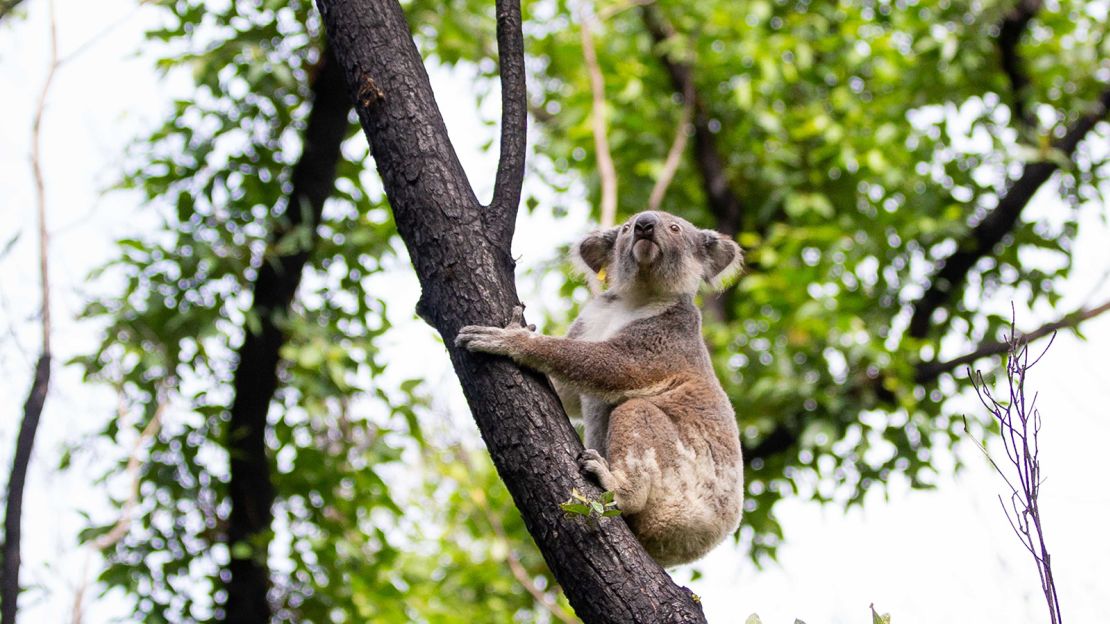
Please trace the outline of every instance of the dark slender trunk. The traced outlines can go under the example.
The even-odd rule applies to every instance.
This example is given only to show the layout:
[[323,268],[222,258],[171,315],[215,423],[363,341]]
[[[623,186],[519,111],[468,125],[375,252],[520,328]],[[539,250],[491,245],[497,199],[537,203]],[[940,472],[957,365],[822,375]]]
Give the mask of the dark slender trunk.
[[12,624],[16,623],[19,585],[22,507],[24,487],[36,433],[49,387],[51,356],[49,352],[44,352],[38,359],[31,388],[24,406],[24,413],[17,440],[7,493],[4,532],[2,580],[0,580],[0,624]]
[[264,258],[255,281],[251,313],[260,321],[256,331],[247,330],[240,352],[233,382],[235,397],[230,410],[230,421],[227,445],[230,457],[229,491],[231,506],[227,538],[230,552],[224,621],[231,623],[252,623],[269,621],[270,608],[267,596],[270,584],[267,556],[275,494],[270,477],[270,465],[265,442],[268,409],[276,389],[279,351],[286,338],[281,321],[287,316],[304,267],[316,239],[316,231],[325,201],[333,191],[340,146],[349,126],[350,102],[345,93],[342,72],[329,52],[322,59],[313,86],[313,103],[305,131],[303,153],[292,174],[292,188],[283,218],[271,234],[271,245],[305,227],[311,232],[309,244],[289,254]]
[[467,324],[506,324],[517,301],[510,246],[523,170],[525,96],[519,1],[498,0],[497,9],[505,126],[519,129],[502,133],[501,160],[494,203],[485,208],[477,201],[450,142],[424,67],[397,0],[318,0],[328,32],[342,65],[402,237],[411,255],[423,292],[417,311],[441,333],[487,447],[531,534],[580,618],[589,623],[632,623],[705,622],[701,609],[688,591],[680,587],[645,553],[621,519],[594,525],[564,515],[558,504],[570,498],[573,488],[597,497],[599,490],[579,473],[575,457],[583,448],[545,377],[519,368],[506,359],[469,353],[452,346],[457,330]]

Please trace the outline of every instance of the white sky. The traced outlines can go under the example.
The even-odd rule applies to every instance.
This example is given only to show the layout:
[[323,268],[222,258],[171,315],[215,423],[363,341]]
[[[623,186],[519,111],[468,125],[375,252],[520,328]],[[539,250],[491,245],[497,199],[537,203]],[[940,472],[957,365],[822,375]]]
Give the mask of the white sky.
[[[803,619],[811,624],[866,622],[872,601],[898,624],[939,622],[1047,622],[1032,562],[1008,528],[995,499],[1001,484],[971,446],[961,449],[973,467],[931,492],[911,492],[901,483],[893,483],[888,501],[874,492],[863,509],[843,510],[794,501],[779,506],[787,540],[778,562],[758,571],[736,548],[720,547],[703,564],[704,577],[690,586],[701,596],[711,622],[739,622],[754,611],[768,624]],[[153,226],[155,218],[132,194],[101,194],[120,171],[122,149],[129,140],[158,122],[172,91],[184,86],[159,84],[146,61],[134,57],[152,10],[135,11],[131,0],[57,0],[59,36],[63,56],[114,24],[112,31],[58,71],[42,133],[49,216],[57,362],[87,351],[97,342],[96,328],[74,320],[87,293],[86,272],[112,254],[112,239]],[[1110,375],[1101,356],[1110,350],[1109,316],[1086,325],[1087,343],[1062,334],[1030,380],[1041,393],[1043,470],[1047,476],[1041,502],[1065,620],[1069,622],[1110,622],[1110,533],[1104,529],[1110,510],[1105,445],[1110,433]],[[34,201],[28,157],[32,110],[47,71],[47,0],[26,0],[30,18],[0,25],[0,93],[5,94],[0,122],[0,246],[21,232],[11,254],[0,260],[0,470],[6,475],[37,345],[37,298]],[[76,548],[75,535],[84,522],[75,509],[103,509],[104,489],[91,483],[89,471],[56,472],[60,449],[114,416],[114,399],[109,392],[82,384],[75,369],[58,365],[37,441],[25,504],[23,581],[35,587],[21,598],[25,622],[68,621],[75,588],[84,573],[85,553]],[[454,381],[444,353],[424,325],[406,319],[416,298],[415,278],[405,269],[383,278],[395,285],[402,326],[387,348],[421,354],[419,361],[394,356],[398,376],[434,370],[428,377]],[[1110,264],[1106,207],[1090,206],[1083,211],[1085,233],[1076,246],[1076,268],[1063,309],[1084,301]],[[565,200],[572,213],[560,221],[547,216],[521,220],[515,249],[525,267],[546,260],[553,241],[568,241],[588,227],[580,193]],[[473,110],[453,105],[444,110],[458,150],[481,195],[487,195],[496,156],[478,151],[486,135]],[[432,71],[441,101],[470,102],[468,79]],[[96,623],[122,611],[117,595],[97,600],[93,590],[84,621]],[[540,310],[560,306],[550,288],[533,282],[520,284],[523,298]],[[1020,323],[1028,328],[1053,317],[1040,309]],[[1033,209],[1044,212],[1057,206],[1044,195]],[[1091,301],[1101,302],[1110,296],[1106,286]],[[447,403],[459,406],[457,388]]]

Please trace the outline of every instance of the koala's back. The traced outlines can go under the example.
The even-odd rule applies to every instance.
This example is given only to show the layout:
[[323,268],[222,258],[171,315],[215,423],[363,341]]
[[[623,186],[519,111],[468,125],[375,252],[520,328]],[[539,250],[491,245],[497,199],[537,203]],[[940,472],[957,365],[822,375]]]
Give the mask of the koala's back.
[[700,314],[691,300],[631,307],[612,297],[607,301],[602,298],[587,307],[572,327],[568,337],[609,342],[622,351],[633,354],[645,369],[651,369],[651,384],[617,396],[580,396],[588,446],[599,450],[615,466],[648,474],[651,484],[644,509],[625,518],[650,554],[665,566],[696,560],[737,528],[742,505],[742,462],[734,412],[714,373],[700,332]]

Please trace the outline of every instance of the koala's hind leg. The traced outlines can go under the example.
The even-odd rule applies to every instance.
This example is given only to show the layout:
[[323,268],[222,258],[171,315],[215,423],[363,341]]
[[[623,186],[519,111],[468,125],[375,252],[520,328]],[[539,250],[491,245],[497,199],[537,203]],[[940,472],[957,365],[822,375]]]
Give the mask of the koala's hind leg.
[[614,492],[614,499],[621,511],[627,514],[636,514],[644,509],[653,485],[661,483],[660,461],[665,459],[674,447],[677,434],[673,423],[662,410],[646,400],[631,399],[613,409],[609,417],[607,460],[594,449],[587,449],[579,459],[583,470],[595,475],[603,488]]

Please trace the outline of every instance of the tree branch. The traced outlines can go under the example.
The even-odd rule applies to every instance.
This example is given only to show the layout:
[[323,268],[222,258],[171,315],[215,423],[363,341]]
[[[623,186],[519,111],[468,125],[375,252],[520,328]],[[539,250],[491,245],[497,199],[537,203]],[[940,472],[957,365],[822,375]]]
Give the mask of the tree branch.
[[588,14],[584,3],[580,3],[578,13],[581,44],[590,83],[592,98],[592,111],[591,120],[601,188],[600,228],[609,228],[615,225],[618,180],[607,136],[608,105],[605,98],[604,79],[597,56],[591,24],[592,16]]
[[278,353],[286,338],[280,323],[287,315],[306,262],[316,240],[316,232],[326,198],[332,195],[341,144],[348,128],[351,105],[345,91],[342,71],[329,52],[324,52],[312,88],[313,100],[304,135],[302,155],[292,171],[292,188],[282,220],[270,234],[270,251],[286,236],[305,236],[308,243],[289,253],[263,258],[253,288],[254,297],[250,313],[260,320],[258,332],[246,330],[233,380],[235,396],[231,406],[227,445],[230,458],[229,494],[231,505],[227,537],[230,555],[224,587],[227,595],[223,622],[241,623],[267,621],[271,610],[266,596],[270,585],[267,554],[275,493],[270,478],[270,463],[266,449],[267,412],[277,386]]
[[[1056,159],[1026,163],[1020,176],[1014,181],[1000,198],[997,206],[960,242],[956,251],[938,263],[936,272],[924,294],[913,304],[913,311],[907,332],[910,337],[921,339],[928,334],[933,313],[948,303],[954,293],[959,292],[975,262],[989,254],[1016,225],[1022,211],[1039,189],[1059,167]],[[1075,121],[1061,138],[1053,142],[1052,149],[1070,158],[1079,143],[1106,114],[1110,104],[1110,88],[1106,88],[1101,95],[1093,110]]]
[[[39,276],[41,295],[41,352],[35,367],[31,387],[24,405],[24,411],[18,434],[8,483],[5,507],[4,536],[0,582],[0,624],[16,624],[20,589],[22,503],[26,479],[36,434],[49,388],[52,361],[51,336],[52,332],[49,278],[49,236],[46,221],[46,198],[41,153],[41,130],[47,99],[59,62],[54,4],[49,2],[49,13],[49,69],[38,100],[32,124],[31,149],[31,166],[33,174],[38,222],[39,264]],[[4,9],[5,14],[10,6]]]
[[648,204],[648,210],[659,210],[666,192],[676,173],[681,162],[681,158],[688,140],[688,128],[692,119],[694,107],[694,95],[692,91],[683,93],[683,106],[681,115],[677,126],[674,140],[669,150],[662,170],[650,194]]
[[[965,355],[943,362],[931,362],[918,365],[914,381],[922,384],[934,381],[942,374],[971,364],[980,359],[1004,353],[1010,348],[1010,341],[988,341],[980,345],[973,351]],[[1030,343],[1065,328],[1073,328],[1086,321],[1110,310],[1110,301],[1091,308],[1081,308],[1059,319],[1020,336],[1024,342]]]
[[1018,0],[1017,4],[1007,13],[1001,24],[997,42],[1000,52],[1002,68],[1011,84],[1011,102],[1012,120],[1020,133],[1028,137],[1034,134],[1037,125],[1035,116],[1028,106],[1030,79],[1018,50],[1021,39],[1031,20],[1041,8],[1043,0]]
[[499,160],[491,206],[494,212],[492,222],[501,226],[493,228],[496,239],[502,246],[505,254],[510,256],[510,246],[521,195],[527,149],[527,126],[528,106],[521,11],[519,3],[506,0],[496,0],[498,57],[501,86],[502,117]]
[[641,7],[642,19],[655,44],[654,50],[670,77],[675,91],[681,95],[692,94],[695,162],[701,175],[709,207],[716,218],[718,230],[730,236],[735,236],[742,228],[744,216],[744,205],[732,191],[727,175],[727,168],[718,148],[715,135],[710,128],[710,118],[707,106],[696,87],[692,67],[688,62],[677,60],[667,53],[664,44],[678,33],[654,3]]
[[622,520],[610,521],[594,526],[565,516],[559,506],[575,488],[595,497],[601,492],[578,471],[576,457],[583,447],[544,376],[521,369],[506,359],[470,353],[453,346],[458,329],[467,324],[505,324],[518,301],[511,262],[495,249],[483,228],[513,226],[479,218],[482,209],[468,183],[433,98],[430,81],[397,0],[317,0],[324,22],[344,71],[401,235],[406,245],[423,289],[417,312],[440,332],[489,452],[546,561],[580,618],[590,623],[645,622],[705,622],[700,606],[645,553]]

